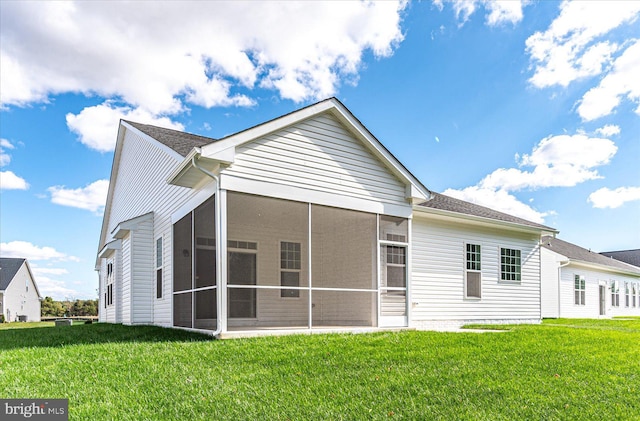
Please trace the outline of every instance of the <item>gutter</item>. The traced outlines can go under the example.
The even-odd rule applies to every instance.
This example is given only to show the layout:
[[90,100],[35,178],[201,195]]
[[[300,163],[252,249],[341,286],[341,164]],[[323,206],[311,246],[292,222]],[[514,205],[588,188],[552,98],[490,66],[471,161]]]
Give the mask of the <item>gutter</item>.
[[193,155],[191,159],[192,166],[206,175],[213,179],[216,183],[214,203],[215,203],[215,213],[214,220],[216,235],[216,285],[217,289],[216,294],[216,308],[217,326],[216,330],[210,333],[212,336],[217,337],[220,335],[222,329],[221,318],[221,310],[222,304],[221,295],[221,281],[222,275],[221,266],[222,258],[221,219],[220,185],[220,180],[218,176],[211,172],[199,166],[196,159],[200,155],[199,153]]

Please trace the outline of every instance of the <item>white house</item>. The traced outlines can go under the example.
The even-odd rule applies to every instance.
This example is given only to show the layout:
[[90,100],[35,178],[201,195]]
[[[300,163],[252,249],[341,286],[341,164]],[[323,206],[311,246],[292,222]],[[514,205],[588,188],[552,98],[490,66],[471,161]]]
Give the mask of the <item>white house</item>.
[[39,292],[29,265],[26,259],[20,258],[0,258],[0,313],[6,322],[19,321],[40,321],[41,309],[41,302],[42,298]]
[[640,316],[640,268],[617,260],[550,236],[545,236],[542,240],[541,254],[542,258],[541,274],[542,278],[542,316],[552,318],[591,318],[633,315]]
[[274,332],[399,327],[432,328],[469,322],[540,322],[540,235],[555,233],[554,229],[429,191],[336,98],[331,98],[218,140],[127,121],[120,123],[96,266],[100,283],[100,321],[130,324],[152,324],[200,330],[223,336]]

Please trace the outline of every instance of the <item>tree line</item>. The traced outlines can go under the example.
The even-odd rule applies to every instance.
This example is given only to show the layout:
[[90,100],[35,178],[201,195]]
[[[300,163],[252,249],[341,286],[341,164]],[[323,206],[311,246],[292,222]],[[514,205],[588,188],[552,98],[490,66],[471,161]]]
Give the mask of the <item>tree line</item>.
[[81,299],[72,300],[56,301],[52,299],[52,297],[47,296],[41,303],[41,317],[56,317],[91,316],[98,316],[98,300],[79,300]]

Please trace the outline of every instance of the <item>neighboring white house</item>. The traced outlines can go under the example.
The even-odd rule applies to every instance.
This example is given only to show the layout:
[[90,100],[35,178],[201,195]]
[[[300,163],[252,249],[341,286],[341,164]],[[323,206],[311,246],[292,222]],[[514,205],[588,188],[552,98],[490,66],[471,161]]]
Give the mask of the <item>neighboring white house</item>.
[[542,316],[552,318],[594,318],[632,315],[640,317],[640,268],[617,260],[550,236],[545,236],[542,240]]
[[218,140],[127,121],[120,122],[96,265],[99,272],[100,321],[129,324],[151,324],[201,330],[224,336],[270,332],[398,327],[435,328],[469,322],[540,322],[540,237],[555,229],[429,191],[334,97],[224,138]]
[[8,322],[17,321],[40,321],[41,309],[41,302],[42,298],[39,292],[27,260],[22,258],[0,258],[0,314],[4,316],[4,320]]

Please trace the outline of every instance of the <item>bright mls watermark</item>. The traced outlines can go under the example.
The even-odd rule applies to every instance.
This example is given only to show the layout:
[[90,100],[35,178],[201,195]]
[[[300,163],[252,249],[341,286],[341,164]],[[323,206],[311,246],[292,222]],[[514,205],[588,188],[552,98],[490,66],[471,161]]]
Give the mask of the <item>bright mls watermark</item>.
[[31,419],[35,420],[58,421],[68,421],[68,399],[0,399],[0,419],[4,421]]

